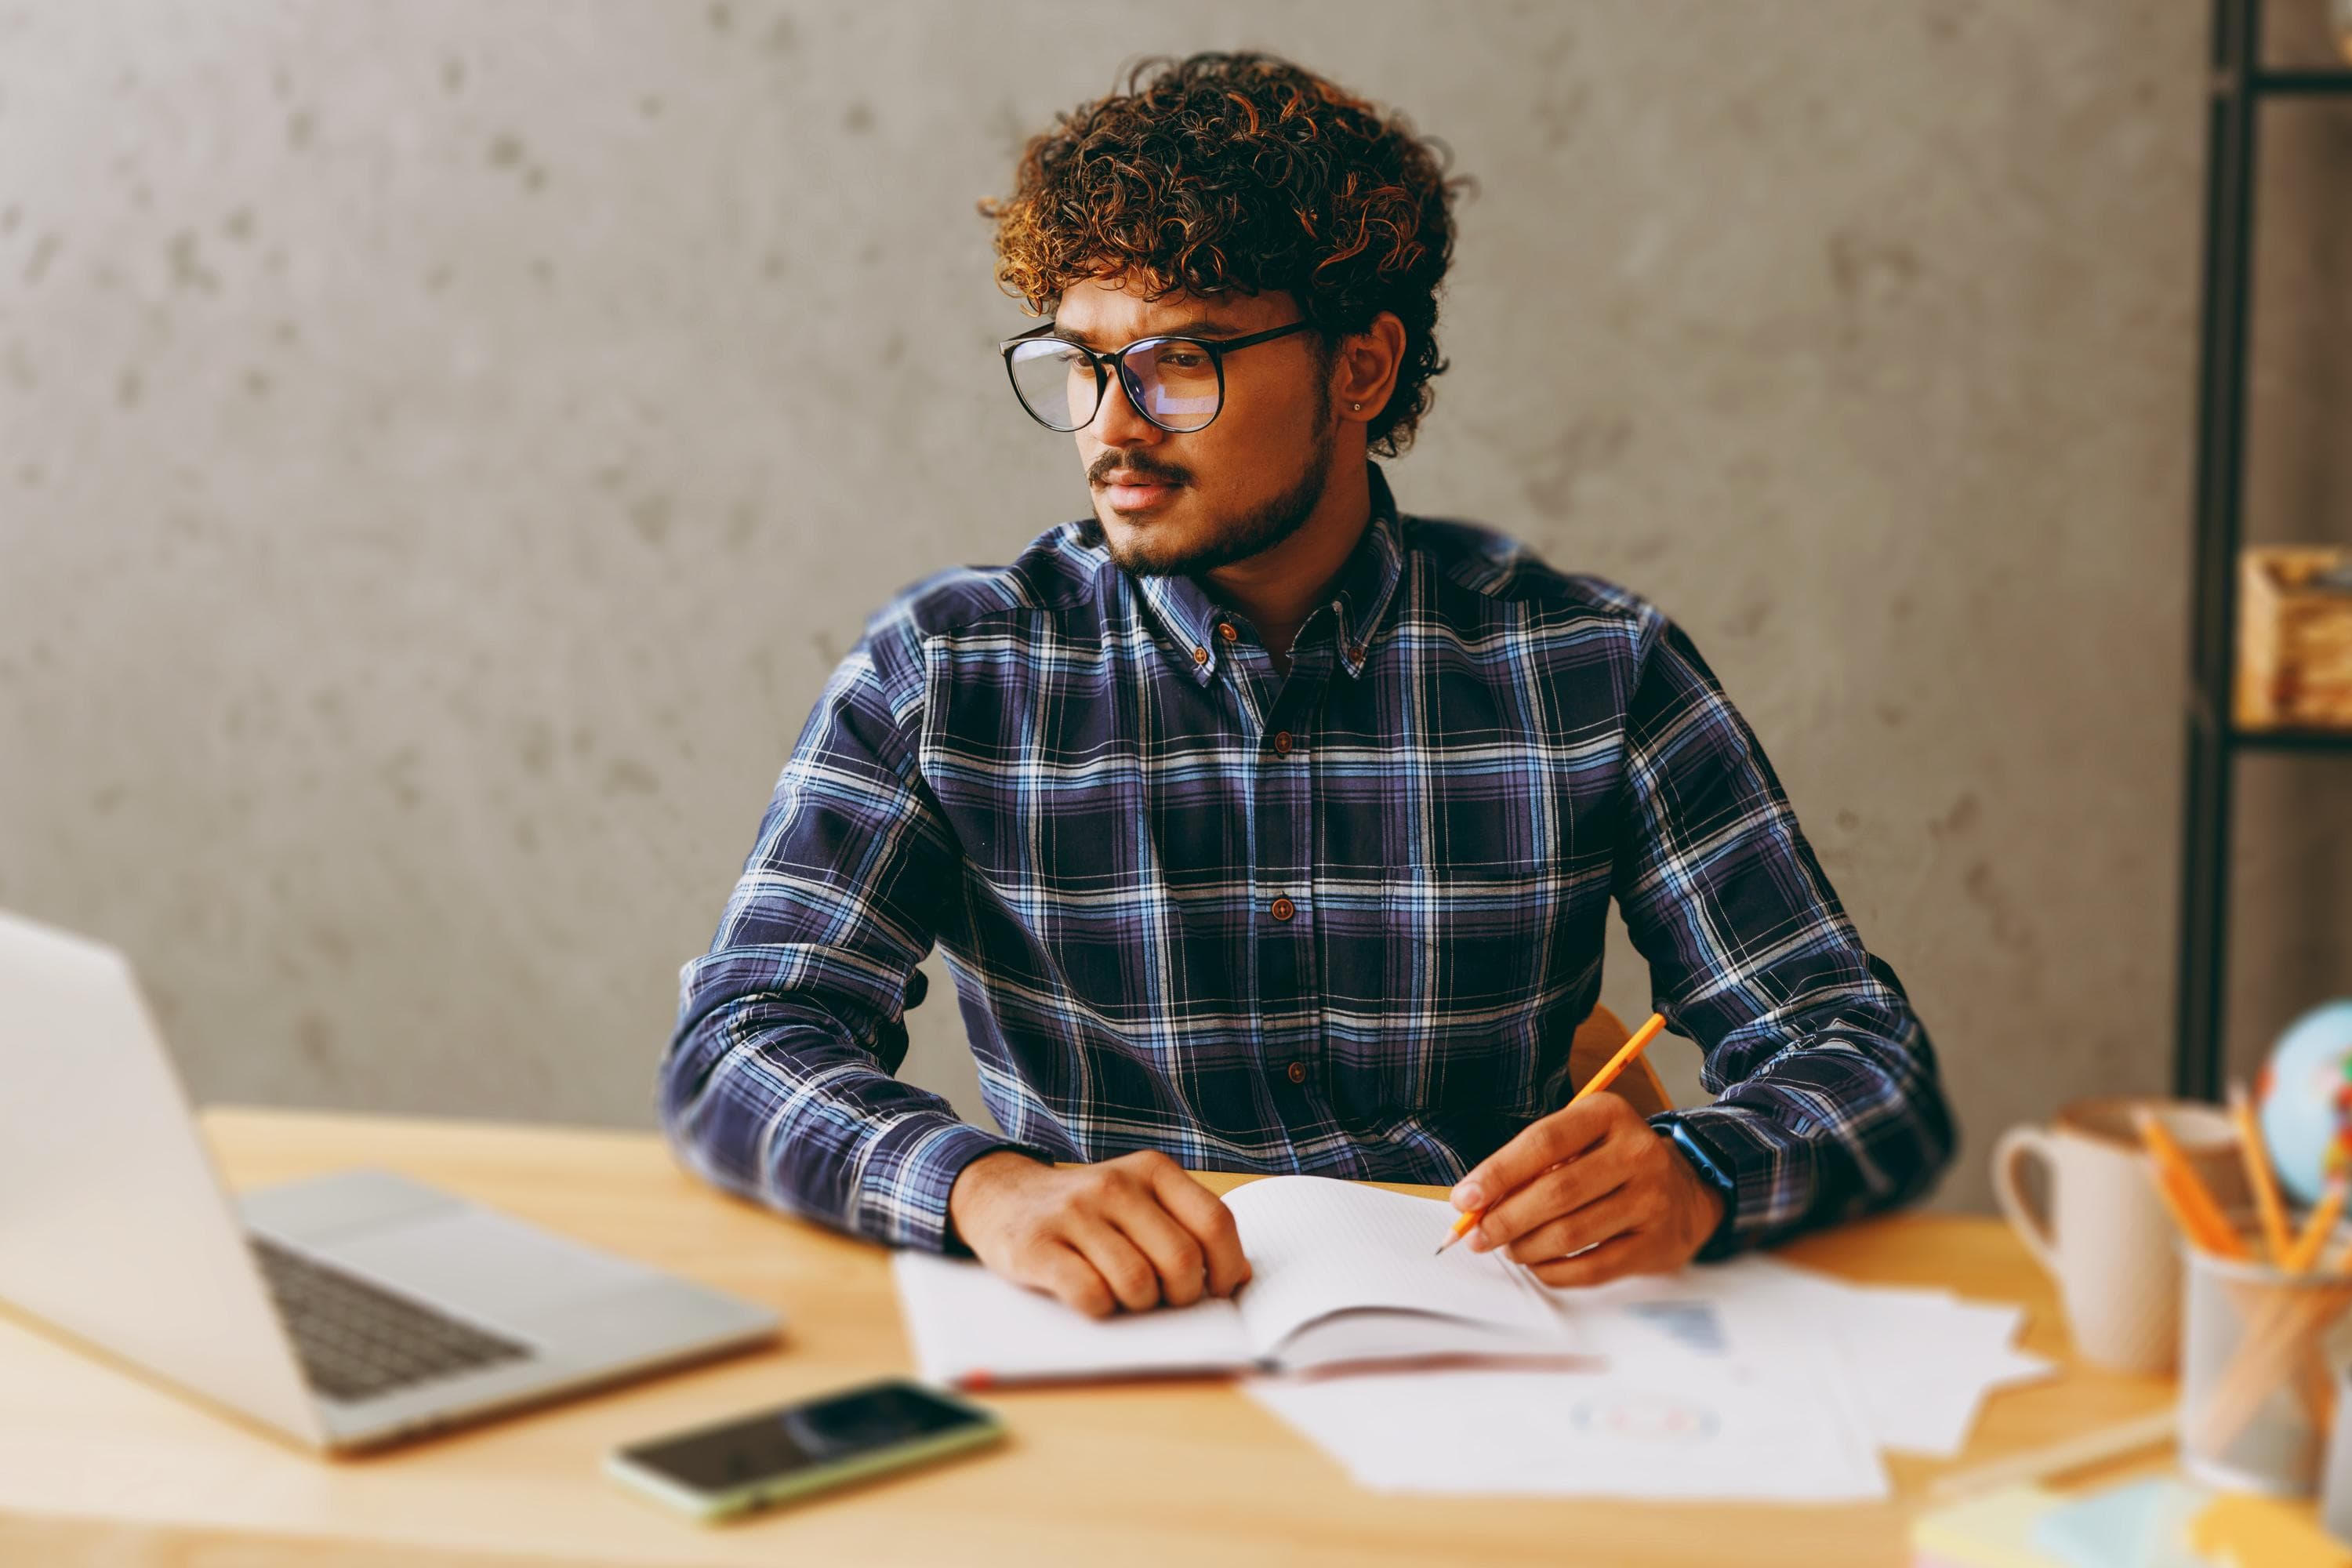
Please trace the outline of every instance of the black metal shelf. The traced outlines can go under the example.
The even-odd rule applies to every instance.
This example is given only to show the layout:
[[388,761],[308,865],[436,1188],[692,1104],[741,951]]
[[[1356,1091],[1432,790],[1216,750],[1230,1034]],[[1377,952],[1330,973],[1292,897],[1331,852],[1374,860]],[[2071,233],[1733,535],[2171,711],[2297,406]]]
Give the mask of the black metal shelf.
[[2352,752],[2352,731],[2307,729],[2239,729],[2231,731],[2226,740],[2230,745],[2240,750]]
[[2177,1094],[2217,1100],[2223,1068],[2231,791],[2235,759],[2243,752],[2352,753],[2352,731],[2250,729],[2227,722],[2236,655],[2236,588],[2242,537],[2247,364],[2259,105],[2266,101],[2352,95],[2352,68],[2268,68],[2260,63],[2263,0],[2215,0],[2212,45],[2192,566],[2192,605],[2174,1079]]
[[2259,96],[2315,96],[2352,94],[2352,68],[2306,68],[2255,69],[2247,79],[2252,92]]

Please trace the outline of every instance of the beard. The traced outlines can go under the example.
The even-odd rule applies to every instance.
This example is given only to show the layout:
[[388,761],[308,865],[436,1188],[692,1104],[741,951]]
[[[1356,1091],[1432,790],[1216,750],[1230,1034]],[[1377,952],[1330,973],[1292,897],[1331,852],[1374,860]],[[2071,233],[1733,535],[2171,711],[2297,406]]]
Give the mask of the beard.
[[1328,417],[1328,394],[1315,423],[1318,433],[1300,478],[1284,491],[1219,527],[1214,537],[1187,549],[1156,551],[1148,546],[1124,548],[1113,542],[1097,519],[1087,535],[1104,544],[1115,564],[1136,576],[1197,575],[1248,558],[1276,547],[1298,531],[1311,517],[1325,490],[1336,442],[1336,429]]

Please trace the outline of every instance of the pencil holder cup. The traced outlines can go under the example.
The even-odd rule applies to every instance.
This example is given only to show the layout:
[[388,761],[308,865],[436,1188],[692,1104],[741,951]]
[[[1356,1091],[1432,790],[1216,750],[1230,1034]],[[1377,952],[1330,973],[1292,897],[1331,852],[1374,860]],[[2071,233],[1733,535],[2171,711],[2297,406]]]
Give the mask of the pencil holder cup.
[[2186,1277],[2181,1358],[2179,1459],[2185,1472],[2212,1487],[2305,1497],[2315,1491],[2326,1443],[2335,1426],[2338,1371],[2352,1350],[2352,1278],[2329,1272],[2291,1274],[2264,1264],[2226,1259],[2184,1244]]
[[2336,1406],[2334,1426],[2327,1447],[2320,1494],[2319,1513],[2322,1525],[2339,1543],[2352,1543],[2352,1365],[2338,1367],[2336,1376]]

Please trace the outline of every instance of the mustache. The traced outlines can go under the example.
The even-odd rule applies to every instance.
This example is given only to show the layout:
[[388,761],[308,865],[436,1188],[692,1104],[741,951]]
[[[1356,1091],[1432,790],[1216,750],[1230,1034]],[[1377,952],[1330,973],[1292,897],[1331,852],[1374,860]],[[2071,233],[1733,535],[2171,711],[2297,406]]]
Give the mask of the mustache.
[[1123,469],[1130,471],[1147,481],[1174,484],[1190,483],[1190,474],[1181,468],[1160,465],[1151,460],[1112,452],[1097,460],[1089,468],[1089,482],[1097,487],[1108,483],[1110,473]]

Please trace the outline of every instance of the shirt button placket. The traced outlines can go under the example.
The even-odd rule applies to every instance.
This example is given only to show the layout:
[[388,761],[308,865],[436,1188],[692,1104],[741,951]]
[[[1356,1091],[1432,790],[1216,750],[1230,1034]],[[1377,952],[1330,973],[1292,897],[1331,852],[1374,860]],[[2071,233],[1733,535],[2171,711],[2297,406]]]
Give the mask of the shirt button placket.
[[[1261,1061],[1274,1089],[1286,1135],[1299,1142],[1327,1136],[1331,1130],[1318,1090],[1323,1009],[1314,1001],[1320,980],[1313,900],[1313,805],[1303,734],[1271,725],[1262,731],[1254,775],[1258,856],[1254,869],[1260,915],[1257,943]],[[1281,724],[1297,724],[1317,696],[1295,677],[1269,718]]]

